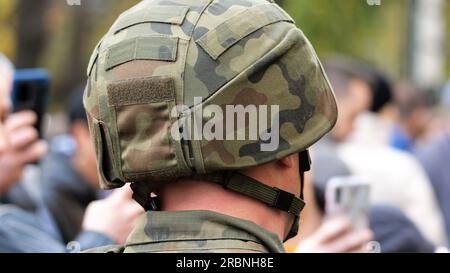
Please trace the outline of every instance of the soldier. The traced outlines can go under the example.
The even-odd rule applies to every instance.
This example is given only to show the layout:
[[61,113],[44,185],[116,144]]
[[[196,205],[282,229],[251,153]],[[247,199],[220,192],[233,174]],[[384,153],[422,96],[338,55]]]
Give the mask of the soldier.
[[[146,0],[122,14],[95,48],[87,69],[88,81],[84,96],[84,103],[88,116],[92,138],[96,147],[99,174],[102,187],[109,189],[120,187],[129,181],[134,192],[134,199],[147,210],[123,246],[114,246],[93,250],[112,252],[285,252],[281,242],[297,234],[300,212],[303,207],[303,173],[309,170],[310,161],[307,149],[329,131],[336,123],[337,109],[332,89],[312,46],[288,14],[272,1],[258,0]],[[270,106],[277,106],[279,111],[260,111],[256,123],[249,114],[229,127],[230,115],[220,115],[218,110],[228,110],[228,106],[242,106],[247,112],[253,106],[266,109]],[[215,117],[215,134],[219,126],[228,129],[221,138],[195,137],[199,118],[202,126]],[[276,149],[262,149],[274,131],[280,140]],[[259,138],[233,139],[235,132],[248,136],[254,133],[254,125],[259,123]],[[271,126],[269,131],[261,129],[268,119]]]

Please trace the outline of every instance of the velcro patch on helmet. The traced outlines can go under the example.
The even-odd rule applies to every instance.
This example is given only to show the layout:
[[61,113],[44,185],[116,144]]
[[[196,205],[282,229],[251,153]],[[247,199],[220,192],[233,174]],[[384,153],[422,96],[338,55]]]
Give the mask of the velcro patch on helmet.
[[115,82],[108,84],[108,106],[118,106],[140,104],[144,104],[175,100],[175,87],[173,78],[167,77],[150,77],[146,78],[139,78]]
[[178,38],[173,37],[151,36],[139,37],[123,41],[114,46],[110,47],[107,51],[106,65],[105,69],[109,70],[119,65],[135,60],[151,60],[172,61],[176,61],[178,45]]
[[175,104],[175,88],[174,79],[169,77],[148,77],[146,78],[138,78],[115,82],[108,84],[108,105],[114,107],[115,115],[115,126],[117,127],[119,143],[119,151],[121,166],[125,179],[129,179],[135,176],[150,173],[157,173],[177,166],[177,160],[174,148],[170,139],[170,126],[172,123],[170,115],[170,110]]
[[284,11],[275,4],[264,4],[251,7],[237,14],[208,32],[196,41],[214,60],[217,60],[224,52],[242,39],[261,28],[274,23],[284,21],[294,23],[293,19]]
[[182,24],[189,10],[189,7],[183,6],[153,6],[149,5],[144,8],[139,9],[134,12],[123,14],[112,28],[113,33],[116,34],[122,30],[135,25],[146,23],[164,23],[178,25]]

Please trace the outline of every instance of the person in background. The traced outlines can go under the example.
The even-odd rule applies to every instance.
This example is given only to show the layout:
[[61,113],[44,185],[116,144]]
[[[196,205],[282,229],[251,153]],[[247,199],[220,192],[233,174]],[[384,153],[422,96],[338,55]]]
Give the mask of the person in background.
[[302,224],[299,231],[299,235],[288,241],[284,244],[287,252],[294,253],[340,253],[363,252],[368,252],[372,250],[368,248],[370,240],[374,239],[374,234],[369,227],[360,229],[354,229],[348,218],[341,217],[330,219],[326,219],[324,213],[316,199],[316,195],[311,179],[312,175],[305,176],[305,199],[308,203],[301,218]]
[[11,107],[11,103],[9,98],[10,94],[10,90],[12,89],[13,79],[13,66],[5,56],[0,53],[0,155],[4,153],[4,152],[8,147],[8,142],[6,136],[5,128],[4,127],[3,122],[9,114]]
[[381,204],[372,206],[369,211],[370,226],[375,232],[374,241],[379,243],[380,252],[385,253],[430,253],[449,252],[446,248],[441,246],[437,246],[427,239],[417,227],[402,211],[395,207]]
[[[48,223],[37,214],[32,213],[12,204],[0,204],[0,253],[23,252],[64,252],[81,250],[113,243],[123,243],[143,210],[131,197],[132,193],[128,187],[114,192],[106,199],[90,203],[87,209],[82,222],[82,230],[75,239],[75,242],[68,245],[48,233],[46,227]],[[0,190],[0,196],[8,193],[12,186],[19,183],[24,165],[29,162],[34,162],[42,157],[48,148],[45,142],[37,140],[37,133],[32,126],[36,118],[34,114],[26,112],[15,114],[9,114],[11,107],[10,95],[12,84],[13,67],[6,57],[0,55]]]
[[450,234],[450,199],[448,198],[450,194],[450,170],[449,166],[450,158],[450,81],[447,86],[443,89],[441,97],[441,104],[438,110],[438,122],[440,125],[438,131],[431,137],[418,145],[415,150],[415,154],[422,164],[432,184],[440,207],[443,213],[447,234]]
[[83,88],[77,88],[69,97],[66,109],[67,109],[69,118],[69,134],[57,136],[50,141],[50,152],[44,159],[42,163],[43,178],[41,187],[42,197],[45,205],[48,209],[56,224],[62,240],[66,243],[74,239],[81,230],[83,217],[86,209],[89,203],[102,197],[99,188],[99,183],[97,174],[95,153],[90,138],[86,115],[82,102]]
[[[320,196],[324,195],[327,180],[333,176],[346,176],[351,174],[348,167],[338,154],[337,149],[339,143],[345,142],[354,130],[354,124],[359,115],[371,107],[372,101],[372,97],[371,88],[367,80],[369,76],[362,72],[362,69],[355,69],[352,67],[360,64],[349,63],[349,60],[342,58],[337,58],[325,61],[324,66],[334,90],[337,99],[339,114],[336,125],[332,131],[327,136],[320,140],[314,148],[312,156],[318,163],[312,166],[314,174],[314,186],[317,191],[321,192]],[[333,161],[333,165],[328,163]]]
[[[366,83],[365,88],[360,88],[360,93],[367,94],[367,85],[371,99],[371,103],[366,112],[361,112],[354,121],[352,133],[343,141],[339,142],[337,149],[338,156],[349,169],[351,174],[365,179],[371,185],[371,199],[374,204],[384,204],[398,208],[411,219],[427,240],[438,246],[447,246],[447,236],[445,231],[443,217],[436,200],[431,183],[419,161],[411,154],[394,149],[390,145],[389,139],[393,126],[392,120],[395,115],[390,98],[393,98],[389,82],[383,75],[372,67],[359,64],[342,63],[343,68],[336,68],[351,71]],[[333,67],[325,65],[325,69],[331,70]],[[341,105],[342,109],[348,105]],[[373,102],[377,102],[376,108]]]
[[[351,222],[346,217],[332,218],[327,218],[325,210],[325,192],[311,183],[311,176],[315,182],[326,187],[326,181],[335,176],[346,176],[351,174],[343,165],[339,167],[332,168],[326,173],[316,177],[316,173],[306,176],[305,193],[305,199],[308,203],[301,220],[303,224],[300,229],[298,236],[285,243],[287,252],[308,253],[308,252],[321,253],[377,252],[386,253],[430,253],[444,250],[437,248],[423,236],[414,223],[401,211],[394,207],[386,205],[370,205],[368,214],[369,226],[365,229],[354,229]],[[323,160],[327,158],[322,155],[313,154],[316,163],[327,163]]]
[[[437,248],[423,236],[411,220],[407,217],[399,210],[391,206],[375,205],[370,208],[368,216],[369,218],[369,227],[366,229],[354,229],[351,222],[344,217],[341,217],[323,221],[315,232],[301,240],[294,252],[303,253],[349,253],[360,252],[383,253],[424,253],[449,252],[444,248]],[[370,229],[372,232],[368,233]]]
[[82,225],[82,230],[73,241],[66,244],[48,233],[41,218],[24,210],[12,205],[4,205],[0,206],[0,253],[53,253],[76,252],[92,248],[99,247],[110,244],[123,244],[131,231],[134,227],[138,218],[143,212],[142,208],[131,198],[133,192],[127,187],[122,189],[115,191],[105,199],[92,202],[87,208]]
[[37,131],[33,126],[37,119],[35,113],[28,111],[24,111],[16,113],[10,113],[12,107],[10,98],[12,87],[14,70],[13,66],[6,57],[0,54],[0,143],[0,203],[8,203],[6,195],[21,179],[24,169],[29,163],[36,162],[46,154],[48,148],[46,142],[38,139],[38,135]]
[[[337,156],[336,141],[343,141],[353,129],[353,121],[359,113],[371,105],[369,88],[364,81],[349,73],[336,69],[330,69],[325,71],[331,81],[337,99],[339,114],[336,125],[332,131],[318,142],[312,150],[312,156],[314,164],[312,164],[312,176],[306,176],[305,198],[308,203],[301,220],[303,224],[300,229],[299,235],[285,244],[287,252],[332,252],[337,253],[361,251],[367,251],[366,246],[372,237],[372,233],[369,229],[353,230],[348,220],[344,218],[324,220],[324,212],[319,206],[318,200],[324,200],[326,182],[329,177],[343,175],[347,175],[349,171],[344,162]],[[339,61],[332,64],[340,66]],[[360,92],[365,89],[366,93]],[[325,67],[330,64],[325,63]]]
[[[312,164],[313,171],[314,197],[317,204],[316,214],[319,213],[323,218],[325,211],[325,191],[328,180],[335,176],[347,176],[352,175],[352,171],[345,160],[342,159],[347,155],[338,153],[339,148],[338,144],[347,141],[354,132],[354,125],[367,110],[382,112],[384,116],[376,128],[371,127],[367,132],[372,134],[371,138],[383,145],[388,145],[388,137],[391,126],[385,121],[393,115],[392,110],[386,104],[391,100],[392,96],[388,82],[382,78],[374,81],[371,76],[373,69],[359,62],[347,59],[340,58],[327,61],[324,66],[335,91],[340,112],[337,125],[329,135],[317,143],[313,150],[312,157],[316,164]],[[418,240],[414,238],[422,238],[422,231],[404,215],[404,211],[400,211],[394,207],[382,203],[378,206],[379,200],[375,199],[376,203],[371,206],[369,216],[370,227],[374,234],[374,239],[381,244],[381,252],[395,252],[399,251],[414,252],[432,252],[428,239]],[[316,237],[312,242],[323,242],[328,240],[318,240],[317,238],[327,238],[345,228],[344,223],[331,228],[333,225],[328,226],[326,233],[318,232]],[[393,226],[389,232],[378,223],[389,220],[404,224]],[[401,238],[394,244],[388,243],[395,235]],[[412,231],[418,231],[403,234],[402,228]],[[396,191],[397,198],[401,198],[402,192]],[[369,116],[369,120],[376,118]],[[369,122],[366,126],[372,126]]]
[[390,137],[390,142],[391,146],[397,149],[408,152],[413,152],[416,142],[424,133],[430,121],[430,115],[426,103],[426,99],[422,91],[409,84],[404,83],[396,86],[394,104],[397,111],[397,118]]

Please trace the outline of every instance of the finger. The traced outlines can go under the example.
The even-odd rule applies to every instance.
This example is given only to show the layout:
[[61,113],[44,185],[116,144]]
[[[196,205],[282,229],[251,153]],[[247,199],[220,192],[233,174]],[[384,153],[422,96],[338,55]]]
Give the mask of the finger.
[[45,141],[41,140],[33,144],[29,147],[19,152],[18,158],[23,164],[36,162],[40,159],[47,153],[48,149],[48,145]]
[[356,250],[356,253],[373,253],[376,249],[373,248],[377,246],[374,246],[373,243],[375,243],[371,241],[373,241],[375,236],[373,232],[374,231],[369,230],[365,231],[367,232],[365,236],[366,236],[366,242],[362,244],[362,247],[358,250]]
[[11,108],[11,101],[9,92],[8,92],[4,89],[7,88],[4,83],[0,83],[0,118],[3,118],[6,117],[1,115],[6,115],[10,112]]
[[3,112],[4,110],[5,117],[11,112],[12,106],[11,102],[8,98],[4,103],[3,108]]
[[0,120],[0,155],[7,149],[9,145],[9,141],[6,135],[3,124],[2,124]]
[[369,253],[371,252],[368,246],[369,242],[368,242],[364,244],[363,244],[360,246],[353,249],[351,249],[345,253]]
[[35,142],[38,138],[38,134],[36,129],[32,127],[23,127],[16,130],[15,130],[14,134],[9,136],[10,138],[10,143],[12,148],[16,150],[21,150],[26,148]]
[[127,202],[127,206],[128,212],[132,215],[136,216],[141,214],[145,212],[142,206],[137,203],[137,202],[133,200],[129,200],[131,201]]
[[115,190],[113,194],[115,198],[119,199],[120,200],[132,200],[133,191],[131,189],[129,184],[127,184],[122,187],[123,188],[117,189]]
[[347,219],[343,218],[332,218],[334,219],[325,220],[321,227],[318,231],[316,236],[317,236],[319,243],[326,244],[324,243],[330,242],[341,236],[345,234],[351,230],[351,224]]
[[123,213],[123,218],[126,219],[128,220],[126,221],[134,221],[138,220],[141,215],[145,213],[144,212],[143,208],[134,204],[128,204],[122,204],[122,206],[124,206],[121,210]]
[[360,230],[352,231],[337,239],[333,242],[329,244],[327,248],[334,253],[346,253],[354,251],[358,249],[363,249],[372,238],[372,233],[370,230],[362,229]]
[[347,253],[374,253],[374,251],[373,247],[371,247],[370,243],[372,239],[371,239],[366,242],[362,244],[361,245],[347,251]]
[[0,94],[0,121],[4,121],[9,113],[11,108],[11,104],[8,99],[4,98],[3,97],[3,101]]
[[14,113],[9,116],[8,117],[5,122],[5,126],[6,130],[10,133],[13,132],[19,128],[27,126],[31,126],[36,123],[37,119],[37,118],[36,114],[32,111],[26,110],[28,111],[17,112],[19,113]]

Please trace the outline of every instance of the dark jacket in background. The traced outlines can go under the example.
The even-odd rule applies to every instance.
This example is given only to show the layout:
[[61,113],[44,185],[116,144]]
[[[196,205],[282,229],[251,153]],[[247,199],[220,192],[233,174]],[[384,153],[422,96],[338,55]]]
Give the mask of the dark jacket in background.
[[90,187],[88,183],[74,170],[71,163],[73,151],[71,138],[67,136],[63,136],[55,139],[51,142],[49,155],[42,161],[42,169],[43,173],[42,186],[42,196],[43,202],[53,218],[60,232],[62,238],[65,243],[73,240],[81,230],[82,222],[85,210],[89,203],[98,199],[97,191]]
[[71,243],[67,245],[52,236],[46,232],[41,218],[31,213],[12,205],[0,205],[0,253],[57,253],[76,252],[96,247],[113,244],[115,243],[106,236],[97,232],[83,231]]
[[[450,160],[450,134],[445,133],[418,147],[415,152],[416,155],[422,164],[431,182],[433,188],[445,222],[446,232],[450,236]],[[450,238],[449,240],[449,246],[450,244]]]
[[394,207],[381,205],[371,206],[369,211],[370,227],[374,233],[374,241],[378,242],[382,253],[434,253],[437,248],[424,237],[412,221],[400,210]]

